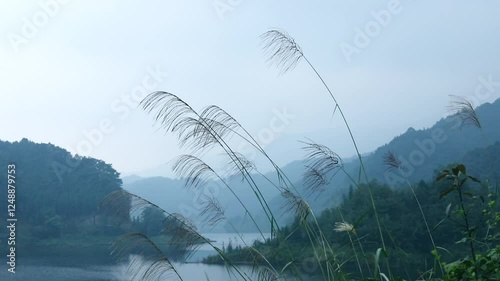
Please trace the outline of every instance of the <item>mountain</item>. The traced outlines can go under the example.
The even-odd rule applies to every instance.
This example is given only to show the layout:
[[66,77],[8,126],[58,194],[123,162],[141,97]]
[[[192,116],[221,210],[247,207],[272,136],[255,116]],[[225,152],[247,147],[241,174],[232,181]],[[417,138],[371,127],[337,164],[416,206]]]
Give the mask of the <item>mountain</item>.
[[[457,115],[450,116],[437,122],[433,127],[423,130],[415,130],[410,128],[407,132],[395,138],[389,143],[377,149],[374,154],[366,159],[366,163],[369,168],[368,174],[378,180],[386,182],[391,186],[396,186],[402,183],[405,178],[412,182],[421,179],[430,179],[433,175],[434,171],[449,163],[461,161],[468,152],[477,148],[483,148],[491,145],[500,140],[500,131],[497,123],[500,118],[500,99],[491,104],[487,103],[475,109],[481,123],[481,129],[473,126],[466,126],[461,127],[461,122]],[[404,165],[402,178],[391,179],[391,174],[387,172],[381,163],[383,163],[384,155],[387,151],[392,151]]]
[[[124,189],[145,199],[159,206],[170,213],[178,213],[193,220],[204,232],[215,231],[213,232],[227,231],[234,232],[233,227],[242,232],[252,232],[256,231],[248,215],[248,213],[254,216],[261,228],[267,228],[268,221],[264,214],[261,212],[262,208],[254,193],[247,183],[242,181],[240,177],[234,177],[225,179],[225,183],[231,187],[232,191],[221,181],[213,181],[202,187],[198,188],[191,187],[186,189],[184,179],[172,179],[164,177],[152,177],[124,183]],[[204,209],[208,198],[216,198],[224,210],[229,223],[219,225],[215,228],[209,225],[203,225],[204,218],[198,215]],[[258,174],[253,174],[253,178],[265,198],[273,198],[279,196],[279,190],[273,184],[278,184],[278,181],[272,173],[262,175]],[[296,182],[300,177],[300,173],[294,172],[300,169],[299,162],[288,165],[285,169],[289,175],[293,175],[290,179]],[[247,213],[232,192],[242,199],[248,212]],[[272,180],[272,185],[268,180]]]
[[122,176],[121,179],[124,185],[125,184],[130,184],[132,183],[140,180],[144,178],[143,177],[135,175],[129,175],[127,176]]
[[[443,118],[427,129],[417,130],[411,128],[388,143],[363,156],[363,161],[368,177],[395,188],[406,184],[406,180],[413,182],[431,179],[439,169],[453,162],[469,162],[476,158],[470,155],[488,155],[488,151],[499,149],[494,144],[500,140],[500,132],[497,123],[500,118],[500,99],[491,104],[486,103],[475,109],[481,123],[481,130],[473,126],[462,126],[456,114]],[[251,223],[244,211],[227,188],[219,181],[212,182],[209,188],[201,189],[183,189],[183,181],[164,178],[148,178],[125,184],[124,188],[148,199],[172,212],[178,212],[200,222],[204,220],[197,215],[203,208],[203,196],[212,196],[217,198],[231,222],[239,228],[243,226],[248,231],[256,230],[248,227]],[[357,180],[360,170],[357,158],[345,159],[343,168],[352,178],[347,177],[345,172],[337,172],[323,188],[321,193],[310,193],[304,186],[303,176],[305,172],[305,166],[302,160],[293,161],[282,168],[302,196],[306,198],[311,207],[317,212],[335,205],[341,201],[353,180]],[[266,178],[278,185],[277,175],[271,171],[263,175],[255,174],[254,178],[281,224],[291,222],[293,214],[283,212],[286,201],[280,193]],[[228,183],[245,203],[249,211],[262,225],[266,225],[267,219],[248,184],[232,178]],[[392,153],[401,164],[402,170],[389,170],[384,163],[385,157],[388,152]],[[274,154],[290,154],[290,146],[271,145],[270,147]],[[218,229],[231,229],[227,224]],[[316,137],[315,140],[328,139],[324,137]],[[475,164],[470,162],[472,172]],[[292,155],[296,159],[301,156]]]
[[[111,217],[103,212],[99,212],[98,207],[106,195],[113,191],[121,189],[122,182],[119,177],[119,173],[108,164],[98,159],[76,156],[72,156],[68,151],[51,144],[40,144],[32,142],[26,139],[16,142],[8,142],[0,141],[0,170],[5,172],[0,173],[0,182],[6,183],[0,190],[0,198],[9,199],[13,211],[8,213],[6,204],[0,211],[1,217],[17,218],[18,235],[21,236],[26,245],[31,241],[46,239],[58,239],[67,234],[112,234],[120,230],[119,226],[113,226]],[[1,228],[0,237],[6,236],[6,228]],[[128,213],[122,218],[129,220]],[[128,210],[130,206],[121,206]],[[6,188],[9,181],[10,187]]]
[[[419,130],[411,128],[388,143],[378,148],[372,153],[362,158],[368,177],[395,188],[406,184],[407,179],[410,183],[422,180],[431,180],[438,170],[451,163],[465,161],[467,153],[473,150],[488,147],[500,140],[500,131],[497,123],[500,118],[500,98],[493,103],[487,103],[480,106],[475,110],[481,124],[481,129],[474,126],[462,126],[457,114],[443,118],[430,128]],[[316,199],[309,202],[314,209],[322,210],[341,200],[343,195],[352,182],[344,173],[337,173],[329,184],[325,186],[325,191]],[[360,170],[359,161],[352,161],[344,164],[344,169],[356,180]],[[401,164],[401,171],[390,169],[384,163],[386,155],[391,152]]]
[[463,159],[462,163],[466,165],[468,170],[469,174],[477,178],[484,179],[488,179],[490,182],[500,184],[500,171],[497,170],[500,165],[500,142],[496,142],[496,143],[490,146],[482,148],[478,148],[467,152]]

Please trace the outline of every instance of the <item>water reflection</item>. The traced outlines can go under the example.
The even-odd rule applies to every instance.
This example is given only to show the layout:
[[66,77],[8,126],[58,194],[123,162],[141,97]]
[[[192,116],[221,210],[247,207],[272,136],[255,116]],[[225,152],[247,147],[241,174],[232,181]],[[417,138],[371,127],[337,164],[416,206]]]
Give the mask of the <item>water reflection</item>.
[[[139,265],[139,272],[144,273],[148,264],[142,257],[131,255],[129,259],[118,265],[109,255],[109,249],[102,250],[97,248],[93,250],[88,248],[83,256],[82,250],[51,251],[55,255],[49,256],[32,251],[26,252],[19,256],[15,274],[9,273],[7,269],[7,264],[0,264],[0,280],[17,281],[131,281],[140,280],[141,274],[133,275],[126,270],[133,264]],[[242,280],[234,270],[229,270],[224,266],[195,263],[173,263],[176,269],[185,281],[213,280],[218,281]],[[204,235],[213,241],[214,245],[221,248],[231,242],[233,246],[243,245],[245,244],[237,234],[225,233],[209,233]],[[192,255],[190,262],[195,262],[215,252],[209,245],[203,245],[197,252]],[[250,245],[254,240],[263,238],[259,234],[251,233],[246,233],[242,235],[245,242]],[[164,275],[162,280],[178,280],[171,270]],[[250,267],[240,266],[242,272],[254,280]]]
[[[233,281],[244,280],[240,274],[242,274],[248,278],[254,280],[256,276],[248,266],[238,266],[239,273],[234,269],[216,265],[209,265],[197,263],[174,263],[173,265],[183,280],[192,281],[204,280]],[[140,281],[142,277],[146,275],[149,267],[151,266],[152,262],[145,260],[143,257],[135,255],[130,255],[127,263],[114,267],[113,276],[114,280],[127,281]],[[158,270],[152,277],[162,277],[157,280],[178,280],[176,273],[171,269],[164,267]]]

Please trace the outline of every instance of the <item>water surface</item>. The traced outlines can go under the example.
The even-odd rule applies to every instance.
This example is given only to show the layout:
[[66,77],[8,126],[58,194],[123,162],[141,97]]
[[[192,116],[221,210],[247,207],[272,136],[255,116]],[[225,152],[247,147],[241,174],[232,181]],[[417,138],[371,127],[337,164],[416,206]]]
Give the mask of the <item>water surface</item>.
[[[13,274],[7,271],[7,265],[4,258],[0,266],[0,280],[13,281],[131,281],[137,281],[127,271],[128,263],[118,264],[108,257],[103,257],[102,251],[97,251],[98,255],[70,255],[62,256],[40,255],[34,256],[27,253],[17,257],[16,272],[17,273]],[[174,263],[176,268],[185,281],[206,281],[208,276],[210,280],[221,281],[242,280],[233,274],[229,273],[225,267],[217,265],[209,265],[198,263],[192,263],[216,252],[208,245],[202,245],[199,250],[192,255],[189,263]],[[230,233],[208,233],[204,235],[214,241],[213,244],[220,248],[225,247],[230,243],[234,246],[242,245],[246,244],[239,238],[238,234]],[[250,245],[253,240],[261,238],[260,234],[252,233],[242,234],[244,241]],[[251,269],[243,266],[241,271],[250,275]],[[129,257],[133,260],[139,258],[136,256]],[[176,280],[178,279],[169,278],[165,280]]]

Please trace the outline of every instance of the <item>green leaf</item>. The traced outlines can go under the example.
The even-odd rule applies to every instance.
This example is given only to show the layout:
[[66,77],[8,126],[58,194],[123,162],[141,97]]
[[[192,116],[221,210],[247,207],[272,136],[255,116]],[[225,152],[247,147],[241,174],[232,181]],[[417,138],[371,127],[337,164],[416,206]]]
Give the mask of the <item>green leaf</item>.
[[440,175],[436,178],[436,182],[439,181],[444,178],[449,174],[444,172],[447,171],[447,170],[444,171],[442,171],[441,175]]
[[440,192],[440,199],[447,195],[449,193],[453,191],[454,189],[454,187],[452,186]]
[[450,255],[452,255],[450,251],[445,248],[438,246],[436,246],[436,248],[442,250],[446,252]]
[[355,221],[353,225],[355,229],[356,229],[359,224],[371,211],[372,210],[369,210],[365,212],[359,219]]
[[377,278],[379,274],[379,268],[380,254],[382,250],[382,248],[378,248],[376,251],[375,257],[375,261],[374,266],[375,266],[374,273],[374,277]]
[[445,213],[448,217],[450,209],[452,205],[452,203],[449,203],[445,211]]
[[281,273],[284,273],[287,268],[291,265],[292,265],[294,261],[291,261],[289,262],[282,268]]
[[467,176],[469,179],[477,183],[481,183],[481,181],[480,180],[476,178],[471,176]]
[[470,192],[464,192],[463,194],[466,196],[473,198],[475,196]]

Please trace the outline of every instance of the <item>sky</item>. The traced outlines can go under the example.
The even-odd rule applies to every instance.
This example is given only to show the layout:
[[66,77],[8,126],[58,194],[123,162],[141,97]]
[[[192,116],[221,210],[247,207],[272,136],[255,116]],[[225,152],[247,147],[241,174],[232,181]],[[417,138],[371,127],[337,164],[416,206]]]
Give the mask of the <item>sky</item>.
[[[123,174],[144,174],[149,170],[170,169],[164,165],[182,152],[175,136],[158,129],[152,117],[139,108],[138,103],[149,93],[160,90],[174,93],[197,109],[213,104],[222,107],[240,121],[265,146],[275,146],[282,163],[302,158],[296,152],[280,151],[280,144],[310,135],[317,136],[345,158],[355,154],[338,113],[333,114],[334,103],[310,67],[302,60],[293,71],[282,75],[267,63],[259,35],[274,28],[285,30],[292,36],[331,89],[348,120],[362,153],[370,152],[410,128],[427,128],[446,115],[450,94],[469,97],[475,105],[495,100],[500,94],[500,57],[498,53],[500,45],[499,1],[425,1],[421,0],[333,1],[194,0],[190,1],[97,1],[55,0],[23,1],[5,0],[0,2],[0,140],[15,141],[27,138],[35,142],[51,143],[78,154],[102,159]],[[487,94],[476,91],[481,86],[489,89]]]

